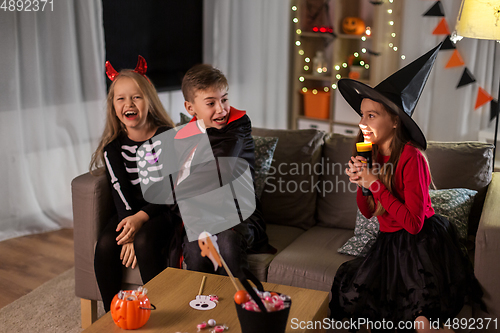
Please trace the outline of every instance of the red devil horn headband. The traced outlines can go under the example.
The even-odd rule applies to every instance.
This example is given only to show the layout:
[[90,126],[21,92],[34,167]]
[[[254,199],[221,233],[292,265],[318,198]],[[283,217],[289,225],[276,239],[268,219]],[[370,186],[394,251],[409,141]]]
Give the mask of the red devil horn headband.
[[[138,60],[135,70],[134,68],[134,72],[136,72],[144,76],[145,76],[147,69],[147,64],[145,60],[142,56],[138,55]],[[119,74],[112,66],[110,62],[106,61],[105,65],[106,71],[106,73],[108,77],[111,81],[114,81]]]
[[133,70],[136,72],[140,74],[145,75],[147,70],[147,64],[145,60],[142,56],[139,55],[138,57],[138,61],[135,69]]

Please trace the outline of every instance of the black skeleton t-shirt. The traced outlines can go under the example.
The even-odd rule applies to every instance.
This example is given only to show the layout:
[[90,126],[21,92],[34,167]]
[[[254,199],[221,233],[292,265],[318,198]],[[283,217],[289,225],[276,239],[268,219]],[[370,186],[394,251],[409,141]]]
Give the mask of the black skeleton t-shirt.
[[[146,184],[149,182],[159,182],[164,179],[160,177],[149,176],[147,173],[155,171],[162,166],[156,163],[162,152],[161,146],[163,142],[155,136],[172,128],[165,126],[158,128],[158,129],[153,137],[149,140],[138,142],[132,140],[124,133],[110,143],[104,149],[104,156],[107,176],[111,183],[113,200],[118,214],[119,221],[128,216],[133,215],[141,210],[147,213],[151,218],[159,214],[167,206],[148,203],[144,199],[141,190],[140,182]],[[145,151],[137,152],[137,149],[146,142]],[[138,166],[141,166],[141,174],[139,177],[139,170]]]

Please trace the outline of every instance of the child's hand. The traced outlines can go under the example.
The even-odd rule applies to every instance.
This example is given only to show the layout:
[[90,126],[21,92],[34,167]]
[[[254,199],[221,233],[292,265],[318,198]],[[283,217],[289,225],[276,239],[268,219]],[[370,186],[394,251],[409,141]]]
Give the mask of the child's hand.
[[368,165],[364,163],[367,159],[361,156],[357,156],[355,157],[351,157],[351,160],[349,162],[349,168],[346,168],[346,173],[349,177],[350,182],[354,183],[360,186],[367,188],[374,182],[379,178],[374,174],[366,167]]
[[123,228],[122,232],[118,236],[116,239],[118,245],[122,245],[133,241],[135,235],[142,226],[149,218],[149,217],[144,211],[140,211],[133,215],[127,217],[122,220],[118,225],[116,229],[117,232]]
[[362,162],[367,160],[363,156],[358,156],[354,157],[354,155],[348,163],[349,167],[350,168],[346,168],[345,173],[349,176],[349,180],[355,184],[359,181],[359,177],[358,173],[364,168],[366,164]]
[[122,246],[120,257],[120,260],[122,260],[122,264],[127,267],[131,266],[133,270],[135,268],[137,264],[137,260],[135,254],[134,246],[133,243],[127,243]]

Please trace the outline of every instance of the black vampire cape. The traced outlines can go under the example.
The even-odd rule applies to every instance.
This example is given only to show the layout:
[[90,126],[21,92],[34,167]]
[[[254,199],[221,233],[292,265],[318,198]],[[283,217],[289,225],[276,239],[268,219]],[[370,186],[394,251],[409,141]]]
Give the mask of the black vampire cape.
[[[181,166],[196,149],[191,165],[189,175],[184,180],[174,187],[175,194],[175,200],[196,196],[213,190],[223,185],[223,181],[213,181],[218,172],[222,179],[234,180],[243,172],[246,166],[241,163],[232,164],[222,163],[222,157],[238,157],[248,162],[253,182],[255,174],[255,156],[254,152],[255,146],[251,133],[252,129],[250,119],[245,112],[231,107],[227,125],[220,129],[207,127],[206,132],[209,141],[203,140],[204,136],[196,123],[196,118],[178,131],[175,137],[175,143],[176,159]],[[264,253],[277,251],[268,244],[265,221],[262,212],[260,200],[254,194],[256,207],[253,213],[241,223],[231,228],[243,234],[251,246],[248,253]],[[181,219],[180,213],[177,204],[171,206],[173,212]],[[175,261],[176,252],[180,249],[175,245],[176,249],[172,249],[171,260]],[[173,175],[173,180],[177,179],[178,175]],[[215,162],[211,157],[211,153],[215,158]],[[176,235],[178,240],[183,238]]]

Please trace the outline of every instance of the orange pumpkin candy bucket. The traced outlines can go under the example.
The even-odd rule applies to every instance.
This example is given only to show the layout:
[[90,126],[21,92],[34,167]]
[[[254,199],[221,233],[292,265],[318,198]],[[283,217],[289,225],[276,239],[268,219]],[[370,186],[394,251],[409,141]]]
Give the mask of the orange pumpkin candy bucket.
[[127,290],[119,292],[112,300],[110,309],[113,320],[117,326],[123,329],[128,329],[130,330],[137,329],[145,325],[149,318],[152,310],[156,310],[156,306],[152,305],[146,295],[147,289],[139,287],[137,291]]

